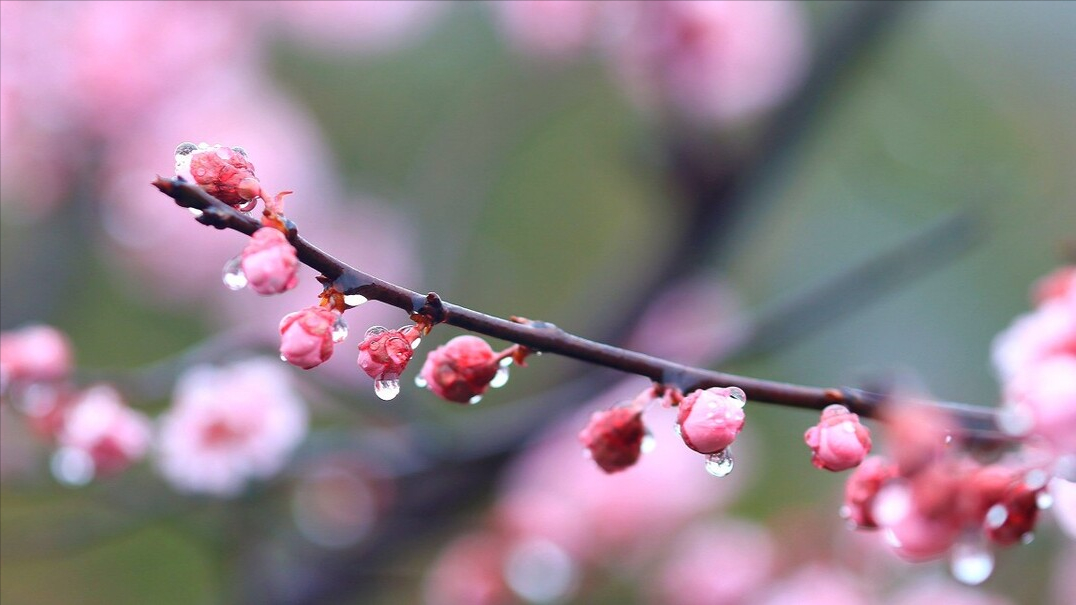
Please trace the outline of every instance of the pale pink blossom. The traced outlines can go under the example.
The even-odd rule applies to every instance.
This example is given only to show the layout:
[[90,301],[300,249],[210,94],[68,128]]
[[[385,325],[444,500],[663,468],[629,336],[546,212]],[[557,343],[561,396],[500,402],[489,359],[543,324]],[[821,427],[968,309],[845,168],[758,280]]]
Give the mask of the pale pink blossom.
[[1044,359],[1015,376],[1005,387],[1005,403],[1019,414],[1026,414],[1029,419],[1032,433],[1043,437],[1061,453],[1076,454],[1076,355],[1063,354]]
[[270,227],[262,227],[253,234],[250,242],[244,247],[241,257],[241,267],[250,287],[256,292],[263,295],[279,294],[295,287],[298,283],[297,271],[299,266],[296,250],[280,230]]
[[896,465],[879,456],[873,456],[864,460],[848,478],[844,491],[844,502],[841,515],[854,523],[857,528],[876,528],[877,524],[873,515],[873,510],[875,497],[886,483],[897,476],[898,472]]
[[1003,381],[1008,382],[1024,371],[1050,357],[1061,355],[1076,356],[1076,298],[1068,299],[1048,300],[1035,311],[1017,318],[1009,327],[995,338],[992,348],[993,361]]
[[305,405],[293,389],[286,367],[263,359],[251,359],[220,368],[200,366],[188,370],[179,379],[171,408],[161,416],[157,447],[159,471],[178,491],[226,497],[238,495],[249,481],[268,478],[280,471],[307,431],[307,413]]
[[1076,540],[1076,483],[1059,478],[1055,478],[1050,482],[1049,491],[1054,501],[1052,512],[1060,528],[1072,539]]
[[503,559],[506,553],[506,545],[501,537],[492,532],[477,532],[458,537],[444,548],[426,575],[423,592],[425,605],[507,605],[517,602],[505,581],[503,570]]
[[835,404],[826,407],[823,411],[819,423],[806,431],[804,439],[812,451],[812,464],[818,468],[833,471],[842,471],[859,465],[871,450],[871,442],[869,429],[860,423],[858,415],[852,413],[843,405]]
[[624,3],[616,6],[622,20],[621,35],[613,41],[612,57],[629,91],[648,104],[668,104],[691,117],[722,122],[737,120],[774,106],[786,97],[803,75],[807,61],[805,18],[795,2],[763,1],[748,2],[672,0],[652,3]]
[[876,600],[868,593],[863,584],[843,570],[820,564],[811,564],[798,571],[793,575],[778,582],[751,601],[760,605],[868,605]]
[[1012,601],[999,595],[992,594],[982,590],[961,585],[951,581],[929,576],[916,578],[911,585],[904,587],[886,600],[887,605],[1012,605]]
[[73,356],[70,343],[64,334],[51,326],[43,325],[33,325],[16,330],[0,333],[0,393],[9,383],[20,382],[25,383],[60,380],[71,372]]
[[332,355],[334,346],[333,329],[340,317],[340,312],[324,307],[315,305],[287,315],[280,322],[279,331],[281,336],[280,347],[281,357],[288,362],[303,369],[312,369],[325,361]]
[[118,472],[143,457],[148,451],[152,435],[152,424],[147,416],[128,407],[119,394],[111,386],[99,385],[82,392],[66,411],[62,428],[58,434],[58,443],[61,448],[70,448],[86,453],[94,465],[90,475],[97,476]]
[[921,503],[916,501],[909,486],[901,482],[892,482],[876,494],[871,516],[884,531],[885,539],[896,554],[905,560],[914,561],[923,561],[939,557],[948,552],[960,536],[961,527],[952,510],[948,510],[936,517],[927,516],[919,507]]
[[417,42],[436,22],[451,3],[429,0],[367,0],[360,2],[348,2],[313,0],[286,0],[280,1],[247,3],[254,13],[252,17],[265,19],[281,33],[300,43],[327,53],[337,54],[383,52],[397,49]]
[[540,57],[555,58],[565,58],[575,55],[594,42],[597,32],[599,14],[604,3],[588,0],[500,0],[492,4],[505,39],[520,51]]
[[730,446],[743,428],[745,417],[743,408],[745,401],[743,391],[735,387],[715,388],[699,389],[690,393],[680,402],[677,421],[682,439],[691,449],[704,454],[716,453]]
[[[750,597],[770,581],[776,562],[776,546],[773,539],[764,527],[743,521],[724,520],[715,522],[697,523],[686,528],[673,544],[670,558],[663,562],[654,586],[655,602],[664,605],[733,605],[750,602]],[[735,572],[719,573],[714,568],[725,562],[735,565]]]

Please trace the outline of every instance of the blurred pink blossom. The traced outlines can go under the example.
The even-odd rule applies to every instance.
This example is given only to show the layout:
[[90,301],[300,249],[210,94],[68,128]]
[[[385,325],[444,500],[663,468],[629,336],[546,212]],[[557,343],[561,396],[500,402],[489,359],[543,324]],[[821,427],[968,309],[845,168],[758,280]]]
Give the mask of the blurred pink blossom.
[[1047,358],[1059,355],[1076,356],[1076,298],[1071,299],[1049,300],[1033,312],[1017,318],[1009,327],[995,338],[992,350],[994,363],[1003,381],[1010,381],[1018,374]]
[[111,386],[97,385],[82,392],[66,411],[63,426],[58,435],[58,443],[61,449],[76,450],[86,455],[92,463],[90,477],[115,473],[126,468],[129,464],[142,458],[148,451],[152,435],[152,425],[147,416],[126,406],[119,394]]
[[876,600],[867,592],[861,582],[844,571],[820,564],[811,564],[797,571],[794,575],[779,582],[751,601],[763,605],[864,605],[872,603]]
[[220,368],[199,366],[186,371],[179,379],[171,408],[161,416],[158,443],[158,467],[163,476],[179,491],[227,497],[238,495],[250,480],[267,478],[278,472],[304,437],[307,429],[307,412],[304,404],[294,391],[285,365],[264,359],[251,359]]
[[672,0],[660,2],[616,4],[618,16],[622,21],[619,34],[613,41],[611,57],[629,91],[646,104],[668,104],[692,118],[722,122],[736,121],[772,107],[784,99],[799,81],[807,64],[806,24],[800,8],[795,2],[769,1],[748,2]]
[[1054,478],[1050,483],[1049,491],[1054,500],[1053,515],[1061,529],[1072,539],[1076,540],[1076,483],[1059,478]]
[[1007,385],[1005,391],[1005,404],[1029,416],[1033,434],[1046,438],[1060,453],[1076,454],[1076,355],[1058,355],[1046,359],[1018,374]]
[[[764,527],[743,521],[723,520],[692,525],[685,529],[673,544],[670,557],[662,563],[660,573],[652,590],[655,594],[654,602],[666,605],[734,605],[750,602],[750,596],[765,586],[774,570],[776,553],[774,540]],[[722,572],[714,567],[722,562],[735,565],[735,571]]]
[[73,363],[73,355],[69,341],[63,333],[53,327],[45,325],[34,325],[15,330],[0,333],[0,393],[6,390],[8,384],[16,382],[26,383],[56,381],[64,378],[70,373]]
[[910,586],[905,586],[887,599],[886,605],[1012,605],[1012,600],[977,589],[961,585],[951,581],[929,576],[921,576],[914,579]]
[[490,4],[495,10],[499,25],[505,38],[520,51],[540,57],[553,58],[565,58],[576,55],[595,41],[599,13],[604,8],[609,9],[601,2],[586,0],[500,0]]
[[506,605],[516,602],[504,579],[503,564],[506,548],[504,540],[494,532],[483,531],[459,536],[443,549],[427,573],[423,592],[425,605]]
[[396,49],[415,42],[428,31],[451,4],[429,0],[368,0],[357,2],[310,0],[286,0],[282,1],[243,3],[251,12],[251,18],[260,18],[275,26],[277,30],[299,43],[328,53],[343,54],[362,52],[382,52]]

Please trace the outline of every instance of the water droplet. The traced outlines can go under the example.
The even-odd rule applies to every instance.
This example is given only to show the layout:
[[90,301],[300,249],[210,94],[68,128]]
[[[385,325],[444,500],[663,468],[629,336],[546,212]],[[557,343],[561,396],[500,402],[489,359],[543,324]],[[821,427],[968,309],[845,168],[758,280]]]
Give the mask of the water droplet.
[[1035,540],[1035,536],[1033,532],[1027,532],[1021,536],[1021,543],[1025,545],[1031,544]]
[[356,307],[366,303],[368,300],[366,297],[360,294],[349,294],[343,296],[343,302],[347,305],[352,307]]
[[725,477],[733,470],[734,462],[730,448],[726,447],[725,449],[707,456],[705,466],[705,470],[710,474],[716,477]]
[[344,318],[341,314],[335,320],[332,327],[332,339],[334,343],[339,343],[345,340],[348,335],[348,327]]
[[428,384],[427,380],[420,375],[416,375],[414,381],[415,385],[420,388],[427,388]]
[[506,385],[509,379],[509,371],[507,366],[503,366],[498,369],[493,378],[488,385],[493,388],[500,388]]
[[202,217],[204,213],[199,209],[191,207],[187,209],[193,217],[198,218]]
[[501,359],[499,363],[500,367],[504,367],[504,368],[508,367],[512,365],[514,361],[512,357],[509,356],[502,359]]
[[1018,437],[1027,435],[1032,429],[1034,425],[1034,419],[1027,409],[1023,407],[1010,406],[1006,406],[998,412],[996,421],[1000,430],[1008,435]]
[[95,476],[95,464],[90,454],[80,448],[64,447],[56,451],[50,459],[50,469],[54,477],[60,482],[69,486],[82,486],[88,484]]
[[374,389],[377,397],[385,401],[393,400],[400,392],[400,385],[398,380],[375,380]]
[[675,422],[673,426],[674,431],[676,435],[682,437],[682,430],[681,426],[679,422]]
[[281,354],[280,356],[280,360],[286,362],[288,361],[287,357],[285,355]]
[[244,157],[248,157],[248,155],[246,151],[243,147],[237,146],[233,146],[231,149],[240,155]]
[[852,512],[851,508],[847,505],[843,505],[839,507],[838,514],[841,519],[850,520],[851,518]]
[[1042,510],[1046,510],[1052,507],[1054,502],[1054,499],[1052,495],[1046,492],[1039,492],[1036,497],[1036,505],[1038,509]]
[[184,142],[177,146],[175,153],[176,156],[185,156],[189,155],[198,149],[198,146],[193,143],[189,142]]
[[953,577],[960,582],[972,586],[980,584],[990,576],[994,567],[994,560],[993,553],[979,540],[958,542],[953,548],[950,557],[950,567]]
[[511,548],[504,561],[503,572],[505,582],[511,590],[528,603],[548,603],[563,602],[574,591],[578,577],[578,566],[568,553],[554,542],[539,538],[519,541]]
[[946,432],[943,441],[945,445],[950,445],[953,443],[953,439],[954,439],[952,434],[948,432]]
[[645,429],[645,431],[641,442],[640,451],[644,454],[652,452],[657,446],[657,440],[649,429]]
[[739,407],[743,407],[746,402],[746,396],[745,392],[741,389],[733,386],[728,388],[729,393],[729,397],[739,402]]
[[1024,483],[1027,488],[1033,490],[1038,490],[1045,487],[1049,480],[1049,476],[1043,469],[1032,469],[1025,474]]
[[242,269],[241,263],[242,259],[240,254],[227,261],[222,270],[222,280],[225,286],[231,290],[236,291],[242,289],[247,285],[248,281]]
[[999,503],[992,506],[987,512],[985,519],[986,524],[988,528],[993,529],[1000,528],[1005,523],[1008,518],[1008,510],[1004,505]]
[[479,403],[482,399],[482,395],[476,395],[471,398],[468,402],[469,405],[474,405]]
[[416,340],[412,341],[411,346],[412,350],[416,350],[419,346],[421,344],[422,340],[421,338],[416,338],[414,339]]
[[365,333],[365,338],[369,338],[388,331],[386,327],[380,326],[371,326]]

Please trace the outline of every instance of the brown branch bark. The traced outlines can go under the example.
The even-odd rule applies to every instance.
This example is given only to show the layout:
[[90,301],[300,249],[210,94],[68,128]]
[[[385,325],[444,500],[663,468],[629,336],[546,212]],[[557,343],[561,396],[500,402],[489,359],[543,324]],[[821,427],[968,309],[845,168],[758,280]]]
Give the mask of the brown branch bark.
[[[512,321],[492,316],[441,300],[435,293],[422,294],[388,282],[354,268],[319,249],[299,235],[294,225],[289,225],[288,239],[296,249],[300,261],[325,276],[336,289],[348,295],[355,294],[397,307],[409,314],[421,313],[440,323],[526,346],[537,351],[556,354],[597,365],[639,375],[686,392],[699,388],[737,386],[745,391],[749,401],[775,404],[805,409],[821,410],[828,405],[839,402],[863,417],[882,418],[888,397],[884,394],[849,388],[826,388],[797,385],[736,375],[688,366],[579,337],[545,322]],[[153,184],[181,206],[201,211],[198,222],[220,229],[231,229],[250,235],[262,226],[258,220],[243,214],[213,197],[200,188],[180,179],[158,178]],[[917,402],[934,405],[950,413],[962,426],[961,437],[977,443],[998,443],[1012,440],[998,428],[994,410],[955,402]]]

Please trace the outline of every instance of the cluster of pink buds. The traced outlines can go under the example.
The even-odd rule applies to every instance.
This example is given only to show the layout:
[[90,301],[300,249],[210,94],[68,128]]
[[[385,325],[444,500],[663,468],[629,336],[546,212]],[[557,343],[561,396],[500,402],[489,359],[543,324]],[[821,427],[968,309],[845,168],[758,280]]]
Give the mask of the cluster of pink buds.
[[827,407],[822,412],[820,422],[806,431],[805,442],[812,451],[812,464],[818,468],[836,472],[856,467],[864,460],[871,450],[872,444],[869,429],[860,423],[858,415],[851,413],[844,405],[835,404]]

